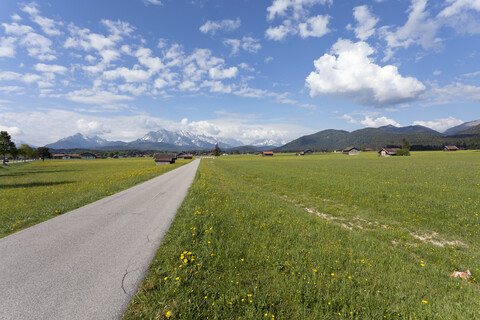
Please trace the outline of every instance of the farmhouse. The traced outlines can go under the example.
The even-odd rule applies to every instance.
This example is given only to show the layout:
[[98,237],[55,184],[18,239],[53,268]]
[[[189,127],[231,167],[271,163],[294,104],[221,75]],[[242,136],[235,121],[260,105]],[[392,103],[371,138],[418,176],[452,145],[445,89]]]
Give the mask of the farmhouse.
[[191,154],[183,154],[176,157],[178,158],[189,159],[193,159],[193,155]]
[[96,155],[92,153],[86,152],[81,154],[80,153],[81,159],[96,159]]
[[455,146],[444,146],[443,151],[455,151],[459,150],[459,148]]
[[156,164],[157,165],[166,165],[175,163],[176,157],[177,159],[176,154],[170,153],[155,153],[153,157]]
[[397,148],[383,148],[378,152],[379,154],[379,156],[385,157],[394,156],[396,155],[396,151],[401,149]]
[[358,155],[360,151],[358,148],[354,147],[350,147],[345,149],[341,152],[344,154],[349,155]]
[[274,156],[274,152],[270,151],[264,151],[262,154],[263,157],[272,157]]
[[303,156],[306,154],[302,151],[298,152],[295,154],[298,156]]
[[313,151],[309,149],[307,149],[302,152],[306,155],[310,155],[313,154]]
[[81,159],[81,155],[77,154],[53,154],[52,157],[54,159]]

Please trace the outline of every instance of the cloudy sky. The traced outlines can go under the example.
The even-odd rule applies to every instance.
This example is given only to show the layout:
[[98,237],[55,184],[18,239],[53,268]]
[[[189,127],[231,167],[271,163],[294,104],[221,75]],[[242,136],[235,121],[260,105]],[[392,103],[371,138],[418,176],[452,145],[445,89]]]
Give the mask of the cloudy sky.
[[392,124],[401,126],[419,124],[441,131],[464,122],[480,119],[480,0],[228,0],[167,0],[91,1],[44,0],[35,2],[0,1],[0,129],[8,131],[14,139],[40,146],[79,132],[89,136],[98,135],[109,140],[133,141],[154,129],[187,130],[217,137],[232,138],[248,143],[262,139],[289,141],[300,136],[331,128],[348,130]]

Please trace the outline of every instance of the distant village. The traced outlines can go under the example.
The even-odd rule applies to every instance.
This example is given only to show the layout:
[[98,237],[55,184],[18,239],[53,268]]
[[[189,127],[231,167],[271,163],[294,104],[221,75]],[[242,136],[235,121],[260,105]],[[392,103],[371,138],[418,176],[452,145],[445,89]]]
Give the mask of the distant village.
[[[101,152],[97,153],[93,152],[71,153],[53,153],[47,158],[54,159],[105,159],[110,158],[114,159],[125,158],[153,158],[157,165],[166,164],[174,164],[176,159],[210,158],[214,158],[220,156],[224,156],[234,154],[241,154],[238,152],[222,152],[219,154],[215,154],[215,152],[193,152],[189,153],[183,152],[178,153],[160,152],[154,152],[152,151],[143,153],[132,150],[128,150],[124,152]],[[375,152],[376,150],[369,148],[364,148],[351,147],[343,149],[336,149],[331,152],[353,156],[358,155],[362,152]],[[383,148],[378,151],[378,156],[383,157],[397,156],[401,148]],[[273,157],[275,153],[272,151],[252,151],[241,153],[244,154],[256,155],[264,157]],[[302,156],[314,154],[314,151],[310,149],[295,152],[297,156]],[[456,146],[444,146],[443,151],[448,152],[462,150]],[[21,161],[28,158],[18,154],[15,158],[10,156],[5,159],[10,160],[17,160]],[[331,151],[319,151],[315,153],[325,153]]]

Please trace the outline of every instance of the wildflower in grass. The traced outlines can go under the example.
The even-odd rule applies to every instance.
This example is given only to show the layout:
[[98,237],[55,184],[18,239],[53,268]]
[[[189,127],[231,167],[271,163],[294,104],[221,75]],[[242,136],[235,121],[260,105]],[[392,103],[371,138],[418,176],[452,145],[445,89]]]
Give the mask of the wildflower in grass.
[[170,318],[172,313],[171,311],[167,311],[165,316],[168,318]]
[[422,300],[422,303],[426,304],[430,303],[426,300]]
[[174,279],[178,281],[178,280],[181,278],[177,277]]

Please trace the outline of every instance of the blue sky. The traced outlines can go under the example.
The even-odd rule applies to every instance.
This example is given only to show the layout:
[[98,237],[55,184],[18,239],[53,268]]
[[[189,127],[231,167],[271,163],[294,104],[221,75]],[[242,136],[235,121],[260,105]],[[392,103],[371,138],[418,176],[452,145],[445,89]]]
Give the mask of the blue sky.
[[300,136],[331,128],[349,130],[392,124],[399,126],[419,124],[441,131],[464,122],[480,119],[480,0],[378,0],[372,1],[308,0],[189,0],[67,1],[59,0],[22,2],[0,1],[0,129],[8,131],[14,139],[40,146],[79,132],[89,136],[98,135],[109,140],[131,141],[157,129],[186,130],[223,139],[233,138],[247,144],[265,140],[287,142]]

